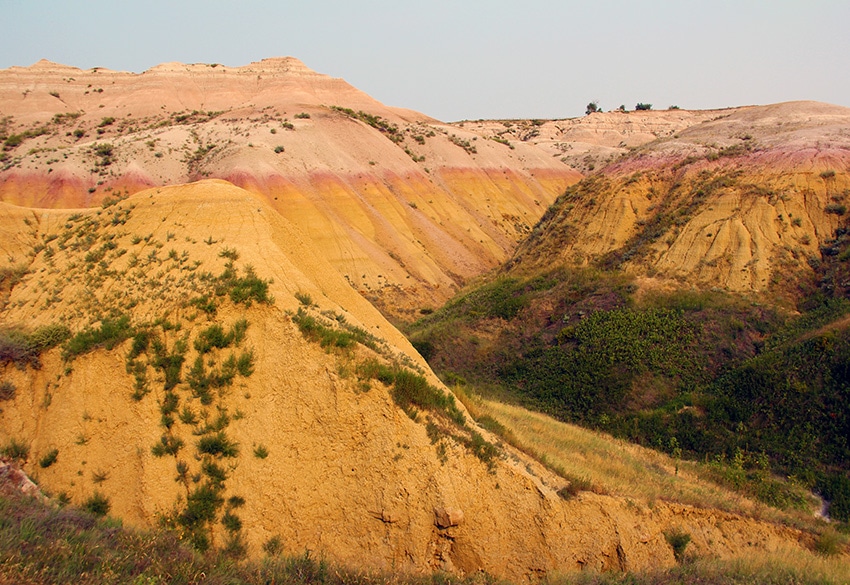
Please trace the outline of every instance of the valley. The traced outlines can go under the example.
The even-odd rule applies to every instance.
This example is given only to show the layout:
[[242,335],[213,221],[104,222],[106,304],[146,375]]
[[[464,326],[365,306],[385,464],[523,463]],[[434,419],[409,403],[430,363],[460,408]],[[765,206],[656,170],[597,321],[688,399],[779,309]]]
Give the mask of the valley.
[[[409,110],[387,107],[343,81],[316,73],[292,57],[238,66],[167,63],[140,74],[80,69],[48,62],[0,71],[0,384],[0,442],[6,462],[22,469],[55,501],[119,519],[129,529],[175,539],[193,562],[254,563],[284,555],[385,575],[445,575],[537,582],[579,572],[638,575],[696,565],[707,574],[746,559],[784,559],[789,569],[838,583],[847,576],[847,351],[847,213],[850,109],[809,101],[696,112],[682,110],[594,113],[579,119],[443,122]],[[0,566],[1,578],[37,571],[31,562],[51,549],[46,532],[26,554]],[[3,502],[11,517],[25,514],[13,496]],[[816,517],[826,499],[831,521]]]

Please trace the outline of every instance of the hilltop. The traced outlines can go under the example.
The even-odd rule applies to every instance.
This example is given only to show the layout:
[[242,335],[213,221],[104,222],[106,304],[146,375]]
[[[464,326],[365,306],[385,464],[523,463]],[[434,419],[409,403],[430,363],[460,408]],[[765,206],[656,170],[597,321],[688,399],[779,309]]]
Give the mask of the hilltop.
[[260,195],[276,211],[302,229],[316,251],[323,256],[357,289],[390,314],[407,319],[421,308],[441,304],[468,279],[502,263],[557,196],[582,175],[529,143],[507,146],[410,110],[387,107],[341,80],[317,73],[289,56],[234,68],[213,64],[163,64],[139,74],[100,69],[83,70],[44,61],[27,68],[14,67],[0,72],[0,138],[4,143],[0,176],[0,200],[17,205],[47,208],[93,207],[114,193],[131,194],[146,188],[219,177]]

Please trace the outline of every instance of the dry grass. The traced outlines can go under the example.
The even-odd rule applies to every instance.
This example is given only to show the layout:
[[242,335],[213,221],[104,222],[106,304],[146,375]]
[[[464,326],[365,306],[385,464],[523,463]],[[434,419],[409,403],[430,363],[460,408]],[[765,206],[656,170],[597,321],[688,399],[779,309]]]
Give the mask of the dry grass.
[[[709,479],[710,471],[705,465],[688,461],[678,461],[662,453],[626,442],[598,432],[563,423],[545,415],[511,405],[467,395],[458,389],[454,390],[475,419],[489,418],[505,428],[496,430],[509,443],[549,465],[554,470],[567,477],[585,477],[602,492],[650,503],[656,500],[672,501],[704,508],[712,508],[804,528],[817,529],[817,523],[813,515],[803,512],[781,511],[716,484]],[[811,513],[815,510],[816,501],[813,497]]]
[[689,562],[669,570],[641,574],[631,573],[582,574],[570,573],[549,577],[546,582],[552,585],[735,585],[837,585],[850,583],[850,564],[845,557],[823,558],[803,551],[787,549],[769,553],[748,553],[731,560],[702,559]]

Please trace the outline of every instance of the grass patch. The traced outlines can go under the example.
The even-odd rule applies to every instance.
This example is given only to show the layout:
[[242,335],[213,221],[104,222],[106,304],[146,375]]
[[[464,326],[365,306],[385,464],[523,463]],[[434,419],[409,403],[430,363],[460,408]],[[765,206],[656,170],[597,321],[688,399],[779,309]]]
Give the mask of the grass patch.
[[64,347],[63,356],[65,360],[73,360],[76,356],[102,348],[110,350],[125,340],[136,335],[128,315],[121,315],[114,318],[104,318],[98,328],[90,327],[79,332],[69,339]]
[[[818,503],[810,496],[805,510],[794,508],[781,509],[768,507],[757,502],[746,490],[736,491],[724,482],[718,482],[713,465],[675,459],[657,451],[635,445],[593,430],[584,429],[520,407],[460,393],[471,413],[480,421],[488,417],[505,430],[500,434],[506,441],[540,461],[562,477],[578,481],[579,489],[625,497],[640,502],[668,500],[703,508],[712,508],[811,529],[815,526],[811,515]],[[805,493],[800,487],[792,484],[789,488]]]
[[466,422],[464,415],[457,405],[453,396],[428,383],[424,376],[397,366],[389,366],[373,358],[358,365],[357,371],[360,376],[369,379],[376,379],[389,386],[391,394],[395,402],[413,418],[416,418],[416,408],[443,414],[458,425],[463,426]]
[[251,266],[246,266],[244,276],[239,276],[231,261],[227,265],[225,270],[218,278],[216,284],[216,295],[221,296],[228,295],[233,303],[249,307],[255,302],[262,304],[274,304],[274,299],[269,293],[269,286],[272,282],[258,277]]
[[303,307],[299,307],[298,311],[290,317],[298,327],[303,336],[308,340],[319,343],[323,348],[330,349],[334,348],[345,349],[351,349],[358,343],[374,349],[378,347],[376,338],[361,328],[349,324],[339,320],[335,320],[336,325],[327,319],[309,314]]
[[666,540],[671,547],[673,551],[675,559],[681,564],[684,560],[685,549],[691,540],[690,534],[686,533],[679,529],[674,529],[664,533]]
[[0,382],[0,401],[8,401],[14,399],[17,389],[14,383],[5,379],[4,381]]
[[4,456],[21,462],[25,462],[29,456],[30,449],[28,445],[16,439],[12,438],[0,449],[0,453]]

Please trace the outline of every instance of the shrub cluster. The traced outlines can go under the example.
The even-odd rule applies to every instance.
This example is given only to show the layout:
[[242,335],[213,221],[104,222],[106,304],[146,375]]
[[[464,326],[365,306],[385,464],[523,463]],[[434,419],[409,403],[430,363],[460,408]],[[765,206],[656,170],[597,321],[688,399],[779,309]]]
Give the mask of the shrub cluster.
[[0,364],[13,363],[20,367],[30,366],[39,367],[41,353],[59,345],[70,337],[70,331],[65,325],[46,325],[29,332],[22,329],[6,328],[0,328]]

